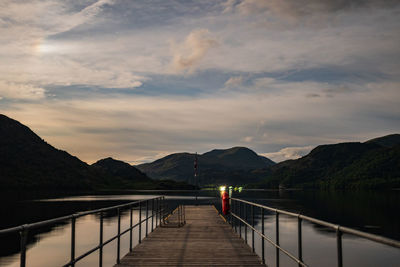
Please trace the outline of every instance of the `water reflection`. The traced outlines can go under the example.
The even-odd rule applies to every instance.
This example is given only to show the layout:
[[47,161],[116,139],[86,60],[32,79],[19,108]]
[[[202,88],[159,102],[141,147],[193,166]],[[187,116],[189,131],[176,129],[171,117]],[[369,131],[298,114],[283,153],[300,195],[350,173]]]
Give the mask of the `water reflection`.
[[[303,214],[369,232],[386,235],[391,238],[400,239],[400,215],[396,212],[400,198],[400,192],[386,192],[382,193],[366,192],[348,193],[344,192],[270,191],[245,191],[238,197],[270,206]],[[47,196],[34,200],[3,198],[0,208],[0,229],[71,214],[80,211],[96,209],[143,199],[154,198],[159,192],[140,192],[140,194],[120,195],[87,195],[57,198]],[[39,229],[30,234],[28,239],[27,266],[59,266],[69,261],[71,227],[69,221],[49,227]],[[345,234],[343,238],[343,253],[345,266],[397,266],[400,261],[400,254],[399,250]],[[336,266],[336,237],[334,231],[303,221],[303,257],[310,266]],[[78,219],[76,229],[76,256],[96,246],[99,241],[99,215],[90,215]],[[297,256],[297,220],[283,215],[280,218],[280,241],[284,248]],[[19,266],[19,236],[16,234],[0,240],[0,266]],[[195,204],[194,192],[164,192],[171,208],[178,204]],[[117,214],[110,212],[104,220],[104,241],[117,233]],[[104,247],[104,266],[113,266],[116,260],[116,240]],[[220,210],[218,192],[208,191],[200,193],[198,204],[215,204]],[[265,231],[271,239],[275,241],[275,214],[265,212]],[[268,266],[275,266],[275,249],[266,241],[265,250]],[[76,266],[97,266],[99,254],[95,252]],[[127,254],[129,247],[129,235],[125,234],[121,240],[121,255]],[[294,262],[280,252],[281,266],[297,266]],[[129,226],[129,213],[124,212],[121,221],[123,230]],[[261,256],[261,240],[256,233],[255,240],[255,251]],[[261,230],[261,216],[256,209],[256,228]],[[138,243],[138,228],[133,231],[133,246]],[[134,223],[138,221],[138,210],[134,209],[133,214]],[[251,234],[248,230],[248,243],[251,244]]]

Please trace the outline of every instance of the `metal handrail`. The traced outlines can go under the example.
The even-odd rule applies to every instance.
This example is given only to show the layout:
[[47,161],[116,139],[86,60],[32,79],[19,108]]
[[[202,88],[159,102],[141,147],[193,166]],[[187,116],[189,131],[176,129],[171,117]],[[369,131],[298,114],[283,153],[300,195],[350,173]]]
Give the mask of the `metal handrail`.
[[[342,245],[342,234],[345,233],[361,237],[383,244],[393,247],[400,248],[400,241],[395,240],[372,234],[360,231],[350,228],[334,224],[307,216],[270,207],[244,200],[235,198],[231,198],[231,203],[230,222],[233,228],[237,231],[237,224],[239,221],[239,231],[241,236],[241,222],[245,225],[246,229],[245,237],[247,241],[247,226],[252,230],[252,249],[254,253],[254,232],[258,234],[261,238],[262,254],[262,261],[265,265],[264,244],[265,239],[276,248],[276,266],[279,266],[279,251],[281,251],[294,261],[298,263],[298,266],[309,266],[303,262],[302,255],[302,220],[304,220],[323,226],[330,228],[336,231],[337,247],[337,266],[341,267],[343,266]],[[279,244],[279,214],[287,215],[298,219],[298,258],[283,248]],[[264,210],[268,210],[274,212],[276,217],[276,240],[275,242],[264,234]],[[262,222],[261,223],[261,232],[254,228],[254,207],[260,208]],[[247,211],[244,220],[242,217],[242,210],[241,205],[242,203],[251,207],[251,215],[252,219],[251,224],[247,221]],[[234,205],[236,201],[239,205]]]
[[[71,219],[71,252],[70,261],[62,266],[66,267],[69,266],[74,267],[77,262],[99,249],[99,267],[102,267],[103,257],[103,247],[117,238],[117,256],[116,263],[120,264],[120,242],[121,236],[129,232],[130,234],[129,250],[131,253],[133,244],[132,235],[132,229],[139,226],[139,231],[138,242],[141,243],[142,235],[141,230],[143,222],[146,222],[145,233],[146,238],[148,234],[148,222],[151,218],[151,231],[154,231],[154,216],[156,220],[155,226],[161,225],[164,219],[166,210],[165,197],[163,196],[145,200],[141,200],[114,206],[90,211],[80,212],[65,216],[38,222],[0,230],[0,236],[8,235],[16,232],[20,232],[20,245],[21,249],[20,254],[20,267],[26,267],[26,252],[27,238],[29,230],[54,224]],[[76,219],[80,217],[92,214],[97,214],[100,213],[99,244],[95,247],[78,256],[75,255],[75,233]],[[118,234],[103,242],[103,225],[104,213],[113,210],[117,210],[118,222]],[[121,209],[130,209],[130,226],[121,232]],[[139,205],[139,222],[133,225],[133,205]],[[146,218],[142,219],[142,203],[145,203],[146,209]],[[149,216],[149,202],[151,202],[151,213]]]

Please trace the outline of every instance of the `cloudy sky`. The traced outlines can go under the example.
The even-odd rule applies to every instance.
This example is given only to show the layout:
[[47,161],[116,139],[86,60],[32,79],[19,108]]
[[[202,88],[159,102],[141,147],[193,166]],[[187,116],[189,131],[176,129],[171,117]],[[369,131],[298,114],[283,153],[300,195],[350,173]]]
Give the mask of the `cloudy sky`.
[[400,131],[400,1],[383,0],[191,0],[1,0],[0,8],[0,112],[25,124],[55,147],[65,150],[89,163],[111,156],[134,164],[153,160],[170,153],[184,151],[203,153],[214,148],[245,146],[278,161],[303,155],[319,144],[353,141],[364,141],[371,138]]

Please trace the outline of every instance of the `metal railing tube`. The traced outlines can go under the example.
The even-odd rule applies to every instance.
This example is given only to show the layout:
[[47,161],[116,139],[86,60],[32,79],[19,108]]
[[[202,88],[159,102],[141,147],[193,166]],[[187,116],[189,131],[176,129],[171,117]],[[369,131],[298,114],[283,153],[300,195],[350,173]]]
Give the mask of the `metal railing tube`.
[[158,225],[158,198],[156,199],[155,208],[156,209],[155,212],[156,218],[155,219],[156,229]]
[[[71,215],[56,218],[29,224],[22,225],[6,229],[0,230],[0,236],[11,234],[16,232],[20,232],[20,266],[25,267],[26,265],[26,256],[28,233],[31,229],[42,227],[58,223],[65,223],[66,220],[71,220],[71,233],[70,256],[70,261],[62,266],[74,266],[79,261],[99,249],[99,266],[103,266],[103,247],[112,241],[118,238],[117,251],[117,263],[120,263],[121,238],[122,234],[130,233],[130,252],[132,249],[133,228],[139,225],[139,243],[141,243],[141,229],[143,221],[141,218],[141,203],[146,201],[146,231],[148,234],[148,222],[149,218],[148,209],[148,205],[149,199],[146,200],[141,200],[105,208],[89,211],[75,213]],[[79,256],[76,256],[76,220],[83,216],[94,214],[100,214],[99,244],[95,247],[91,249]],[[104,212],[117,210],[118,214],[118,234],[106,241],[103,240],[104,236]],[[130,227],[121,232],[121,215],[122,209],[126,209],[130,208]],[[133,205],[139,204],[139,223],[132,226],[133,220]],[[160,204],[163,200],[165,203],[165,198],[163,195],[162,197],[152,198],[152,212],[151,216],[152,220],[152,230],[154,230],[154,200]],[[162,210],[161,205],[158,206],[160,213],[159,219],[161,225],[161,214]],[[156,212],[156,219],[158,214]]]
[[336,230],[337,246],[337,265],[338,267],[342,267],[343,266],[342,253],[342,233],[339,228],[341,227],[339,225]]
[[[298,258],[301,262],[302,260],[302,218],[301,220],[300,215],[299,213],[298,220]],[[299,264],[299,267],[301,267],[301,264]]]
[[[245,219],[246,223],[248,218],[247,213],[247,204],[244,204]],[[247,226],[246,224],[244,225],[245,229],[245,240],[246,244],[248,244],[247,239]]]
[[[250,204],[256,207],[262,207],[267,210],[287,215],[293,217],[299,217],[304,220],[323,226],[330,228],[336,231],[337,225],[314,218],[302,215],[297,214],[295,213],[277,209],[248,201],[235,198],[231,198],[231,200],[239,201],[241,202]],[[341,233],[346,233],[354,235],[368,239],[379,243],[388,245],[393,247],[400,248],[400,243],[399,241],[368,233],[363,232],[353,229],[346,227],[340,226]]]
[[252,204],[251,208],[252,224],[252,249],[253,253],[255,252],[255,248],[254,235],[254,207]]
[[145,228],[146,232],[145,233],[145,237],[149,236],[148,235],[148,200],[146,200],[146,216],[145,221],[146,223]]
[[120,243],[121,227],[121,213],[119,208],[117,209],[118,217],[118,228],[117,232],[118,230],[117,245],[117,261],[116,261],[118,265],[120,262]]
[[[241,219],[242,215],[241,202],[240,201],[238,206],[239,208],[239,216]],[[242,225],[241,221],[239,221],[239,236],[242,237],[241,225]]]
[[[307,265],[303,262],[299,261],[296,257],[289,252],[278,245],[271,239],[264,235],[259,231],[248,224],[248,227],[252,228],[260,237],[265,239],[266,240],[272,245],[276,248],[277,248],[282,252],[285,254],[294,261],[302,265],[303,266],[307,267]],[[233,214],[233,216],[245,223],[243,219],[239,218],[236,214]]]
[[[234,227],[236,234],[237,232],[237,222],[238,222],[236,218],[235,217],[234,223]],[[234,206],[235,214],[237,213],[237,208],[236,201]]]
[[[276,209],[276,243],[279,247],[280,244],[279,243],[279,213]],[[280,260],[279,259],[279,250],[277,246],[276,251],[276,267],[279,267]]]
[[75,264],[75,233],[76,221],[76,217],[73,215],[71,219],[71,252],[70,259],[71,265],[69,266],[73,267]]
[[139,204],[139,232],[138,239],[138,243],[141,243],[141,231],[142,225],[141,212],[142,214],[141,209],[141,201]]
[[27,229],[23,226],[22,225],[22,229],[20,232],[20,245],[21,249],[20,256],[20,265],[21,267],[25,267],[26,265],[26,245],[28,233],[28,229]]
[[[265,242],[264,238],[260,238],[261,240],[262,259],[262,263],[265,264]],[[261,230],[262,235],[265,235],[264,228],[264,210],[265,209],[261,208],[261,228],[262,232]]]
[[102,267],[103,263],[103,212],[100,212],[100,222],[99,239],[99,267]]
[[151,210],[151,232],[153,231],[154,227],[153,223],[154,219],[154,199],[152,199],[151,202],[152,203]]
[[129,251],[132,252],[133,242],[132,237],[133,239],[132,234],[132,230],[133,226],[132,228],[133,222],[133,210],[131,205],[130,210],[130,227],[129,242]]

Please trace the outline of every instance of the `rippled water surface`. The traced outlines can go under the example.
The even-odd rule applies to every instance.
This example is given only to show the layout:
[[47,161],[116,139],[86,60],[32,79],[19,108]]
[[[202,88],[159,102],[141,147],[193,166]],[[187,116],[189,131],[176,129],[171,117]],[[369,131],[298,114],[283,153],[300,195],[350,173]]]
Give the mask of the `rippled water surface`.
[[[400,191],[378,192],[332,192],[310,191],[244,191],[240,194],[236,193],[236,197],[278,208],[315,217],[319,219],[400,240],[400,216],[398,209],[400,202]],[[165,195],[169,208],[173,209],[178,203],[187,204],[195,204],[195,192],[134,192],[130,194],[95,195],[83,195],[62,197],[3,194],[1,198],[0,211],[0,229],[71,214],[75,212],[94,209]],[[71,227],[69,220],[56,225],[39,229],[30,233],[28,238],[27,267],[61,266],[69,261],[70,253]],[[343,248],[344,266],[400,266],[400,250],[346,234],[343,237]],[[304,221],[302,230],[303,240],[303,259],[311,266],[336,266],[336,233],[330,230]],[[99,215],[88,215],[77,219],[76,226],[76,255],[80,255],[99,244]],[[0,266],[19,266],[19,236],[17,234],[0,238]],[[280,215],[280,245],[297,256],[297,219]],[[117,213],[108,213],[104,221],[104,241],[117,233]],[[116,259],[117,243],[114,241],[105,246],[103,254],[103,266],[114,266]],[[219,192],[207,191],[201,192],[196,203],[216,205],[220,209]],[[275,215],[266,211],[264,222],[265,231],[268,237],[275,241]],[[268,266],[275,266],[275,248],[265,240],[265,253]],[[79,262],[76,266],[98,266],[98,251]],[[125,255],[129,249],[129,233],[121,237],[121,255]],[[294,262],[280,252],[280,266],[298,266]],[[122,212],[121,229],[129,228],[129,211]],[[255,229],[261,229],[261,219],[259,211],[255,210]],[[261,256],[261,239],[255,234],[255,251]],[[134,247],[138,241],[138,228],[134,228],[132,236]],[[138,223],[139,211],[136,207],[133,211],[133,223]],[[252,245],[251,232],[247,230],[247,242]],[[245,237],[245,227],[241,226],[242,236]],[[147,228],[151,229],[151,220]],[[146,212],[142,210],[142,218]],[[153,226],[157,225],[154,219]]]

